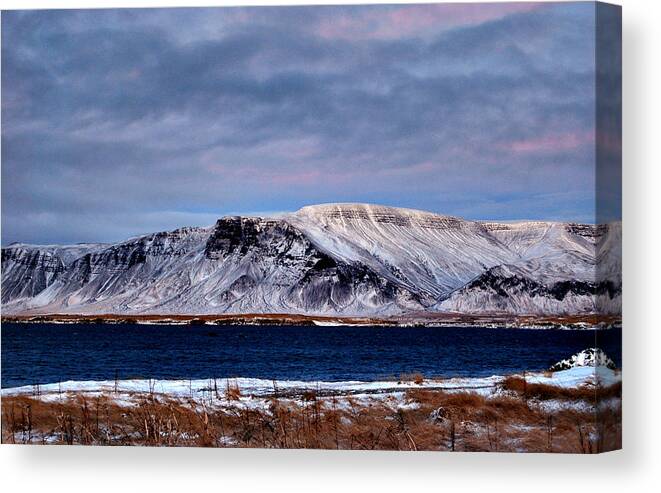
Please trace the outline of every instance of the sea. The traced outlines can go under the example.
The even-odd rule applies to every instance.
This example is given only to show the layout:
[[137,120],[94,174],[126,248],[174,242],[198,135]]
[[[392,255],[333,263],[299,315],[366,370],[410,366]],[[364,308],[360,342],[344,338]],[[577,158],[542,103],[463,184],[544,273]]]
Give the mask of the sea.
[[244,377],[279,380],[326,381],[374,381],[416,374],[426,377],[482,377],[546,369],[556,362],[587,348],[598,346],[621,367],[621,329],[593,330],[548,330],[517,328],[454,327],[312,326],[283,326],[191,325],[3,323],[1,330],[1,388],[60,382],[143,378],[166,379],[192,379]]

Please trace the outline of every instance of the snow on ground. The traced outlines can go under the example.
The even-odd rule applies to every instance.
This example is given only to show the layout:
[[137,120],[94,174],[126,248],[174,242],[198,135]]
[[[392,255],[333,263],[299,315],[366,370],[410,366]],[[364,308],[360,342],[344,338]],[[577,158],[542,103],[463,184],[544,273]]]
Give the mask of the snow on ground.
[[[90,397],[107,396],[123,407],[137,404],[137,398],[146,394],[188,402],[192,404],[201,403],[207,405],[248,409],[267,409],[270,399],[276,395],[283,399],[301,399],[305,392],[313,392],[319,397],[325,399],[339,397],[334,404],[340,407],[351,405],[346,398],[358,405],[366,405],[376,400],[386,403],[396,409],[410,409],[412,404],[406,401],[406,391],[412,389],[442,390],[452,392],[475,392],[486,397],[497,395],[502,392],[500,385],[505,378],[501,376],[473,378],[428,379],[418,384],[412,381],[375,381],[371,382],[355,381],[329,382],[297,381],[291,380],[279,381],[251,378],[183,380],[139,380],[69,381],[51,384],[25,386],[2,389],[2,397],[22,395],[34,397],[47,401],[56,401],[80,394]],[[526,378],[527,382],[543,384],[566,388],[572,388],[599,383],[607,386],[620,381],[622,373],[605,368],[577,367],[553,373],[529,373],[517,375]],[[230,400],[226,397],[228,388],[239,389],[241,398]],[[551,409],[562,405],[550,401],[545,404]]]
[[[528,374],[526,376],[527,382],[540,384],[551,385],[564,388],[572,388],[577,387],[583,384],[595,384],[597,379],[596,372],[594,367],[577,367],[547,374],[542,373]],[[609,373],[613,373],[611,369]]]
[[37,393],[44,395],[73,392],[96,393],[112,393],[116,391],[126,393],[150,393],[161,394],[179,398],[187,398],[217,390],[223,394],[228,386],[239,388],[242,395],[249,395],[257,397],[271,396],[275,394],[285,395],[313,391],[322,394],[350,395],[364,393],[388,393],[418,388],[461,390],[481,390],[493,388],[502,378],[496,376],[484,378],[459,378],[444,380],[426,380],[420,384],[409,381],[374,381],[370,382],[356,381],[327,382],[286,380],[282,381],[248,378],[181,380],[150,380],[146,379],[91,381],[70,381],[36,386],[32,385],[3,389],[1,395],[31,395]]

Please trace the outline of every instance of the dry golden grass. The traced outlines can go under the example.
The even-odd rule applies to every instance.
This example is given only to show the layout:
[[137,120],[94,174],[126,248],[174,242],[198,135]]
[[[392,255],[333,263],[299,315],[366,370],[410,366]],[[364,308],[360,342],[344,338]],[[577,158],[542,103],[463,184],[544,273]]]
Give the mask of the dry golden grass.
[[228,380],[225,394],[227,399],[231,401],[236,401],[240,399],[241,395],[241,391],[239,386],[237,382],[232,383]]
[[417,385],[422,385],[424,382],[424,376],[420,373],[413,373],[411,374],[401,374],[398,381],[401,382],[412,382],[416,384]]
[[[390,450],[507,451],[591,453],[619,448],[621,443],[621,407],[603,409],[596,413],[567,409],[549,413],[517,394],[487,398],[471,392],[450,393],[436,390],[412,389],[406,393],[405,400],[409,405],[402,408],[391,398],[358,400],[349,396],[319,398],[316,392],[308,391],[295,398],[284,399],[273,396],[264,408],[247,409],[236,406],[218,407],[192,400],[186,402],[152,394],[134,395],[136,406],[121,407],[110,397],[64,397],[58,402],[45,402],[36,397],[5,397],[2,401],[2,443],[44,443],[67,444],[287,448]],[[230,400],[243,400],[239,388],[229,385],[224,394]],[[565,393],[564,399],[574,398]]]
[[542,400],[550,400],[554,399],[570,401],[583,400],[591,403],[595,403],[599,400],[610,398],[621,398],[621,382],[616,383],[608,387],[599,387],[592,385],[585,385],[580,387],[570,388],[565,388],[551,385],[527,382],[524,378],[517,376],[507,376],[501,384],[503,389],[517,394],[525,398],[532,398]]

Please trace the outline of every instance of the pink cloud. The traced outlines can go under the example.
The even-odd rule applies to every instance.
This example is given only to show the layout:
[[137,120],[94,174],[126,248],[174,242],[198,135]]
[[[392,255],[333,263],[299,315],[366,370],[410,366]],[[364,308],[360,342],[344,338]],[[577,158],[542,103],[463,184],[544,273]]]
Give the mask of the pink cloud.
[[501,144],[500,148],[517,153],[540,153],[549,152],[568,151],[576,149],[585,145],[594,144],[595,138],[593,131],[588,131],[584,132],[573,132],[562,134],[550,134],[539,137],[528,139],[514,141]]
[[428,31],[436,32],[456,27],[472,25],[498,19],[511,14],[532,11],[544,4],[522,2],[518,3],[437,4],[406,6],[384,10],[378,9],[369,9],[359,14],[333,16],[323,21],[318,28],[318,34],[324,38],[357,40],[362,39],[390,39],[423,34]]

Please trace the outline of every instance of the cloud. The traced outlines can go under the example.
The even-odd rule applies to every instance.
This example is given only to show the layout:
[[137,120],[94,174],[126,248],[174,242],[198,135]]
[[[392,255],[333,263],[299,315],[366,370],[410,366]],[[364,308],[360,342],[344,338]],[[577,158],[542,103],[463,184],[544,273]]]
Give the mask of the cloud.
[[594,145],[595,141],[595,134],[591,130],[580,133],[549,134],[533,138],[508,142],[501,144],[503,148],[514,153],[556,153],[566,151],[570,151],[585,146]]
[[506,16],[514,13],[531,11],[541,7],[539,3],[516,2],[518,3],[469,4],[446,4],[428,5],[422,8],[418,5],[410,6],[400,6],[382,9],[352,9],[348,12],[329,15],[320,22],[318,33],[322,38],[359,40],[370,39],[399,39],[403,37],[420,36],[423,32],[428,34],[455,27],[479,24]]
[[472,217],[568,218],[567,201],[547,199],[561,193],[572,193],[576,219],[594,214],[594,119],[594,9],[589,3],[540,5],[534,4],[375,6],[189,9],[29,11],[5,12],[2,17],[2,241],[67,242],[98,238],[119,240],[127,235],[172,227],[176,221],[199,223],[228,212],[293,210],[315,202],[364,201],[419,208]]

